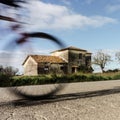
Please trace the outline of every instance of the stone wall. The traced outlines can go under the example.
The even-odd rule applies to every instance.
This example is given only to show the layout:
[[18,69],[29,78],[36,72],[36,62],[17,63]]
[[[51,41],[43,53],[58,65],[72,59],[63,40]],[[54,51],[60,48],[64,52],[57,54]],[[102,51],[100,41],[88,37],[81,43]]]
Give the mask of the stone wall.
[[24,75],[38,75],[37,68],[37,64],[31,56],[27,59],[27,60],[23,66],[24,68]]

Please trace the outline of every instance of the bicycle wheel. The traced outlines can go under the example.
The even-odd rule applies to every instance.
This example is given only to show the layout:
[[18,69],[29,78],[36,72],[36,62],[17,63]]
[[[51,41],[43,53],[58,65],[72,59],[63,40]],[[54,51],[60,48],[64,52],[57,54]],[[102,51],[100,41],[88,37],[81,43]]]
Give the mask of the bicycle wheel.
[[[54,94],[55,94],[64,87],[65,87],[65,85],[61,83],[59,82],[61,81],[56,80],[51,84],[34,85],[31,84],[31,83],[27,85],[21,85],[20,87],[20,85],[12,87],[9,88],[10,91],[16,95],[20,97],[22,97],[33,100],[43,99],[47,97],[49,97]],[[41,32],[37,32],[33,33],[26,33],[22,34],[22,38],[21,38],[10,43],[8,45],[6,48],[8,49],[8,48],[12,50],[13,54],[17,51],[18,47],[21,51],[24,50],[24,52],[29,51],[28,53],[32,50],[33,53],[33,48],[31,47],[30,46],[29,42],[35,43],[35,39],[29,39],[32,38],[41,38],[45,39],[43,40],[47,45],[48,46],[49,46],[48,42],[52,42],[52,45],[56,46],[57,44],[57,47],[62,48],[66,46],[59,40],[55,37],[49,34]],[[9,62],[14,61],[13,58],[15,58],[11,54]],[[30,81],[29,78],[31,79],[32,76],[29,76],[27,79],[27,81]],[[32,72],[32,68],[33,68],[32,66],[31,70]],[[23,47],[24,45],[24,49]],[[42,46],[42,43],[41,44]],[[49,81],[48,82],[49,84]]]

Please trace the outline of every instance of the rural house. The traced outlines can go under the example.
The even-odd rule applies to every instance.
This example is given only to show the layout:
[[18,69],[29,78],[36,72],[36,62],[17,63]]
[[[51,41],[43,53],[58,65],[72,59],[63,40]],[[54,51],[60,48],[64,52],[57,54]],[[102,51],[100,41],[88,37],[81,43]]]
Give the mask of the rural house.
[[72,47],[69,47],[62,49],[51,52],[51,55],[47,56],[43,55],[28,55],[27,57],[23,63],[24,71],[24,75],[30,75],[47,74],[52,72],[59,73],[66,73],[64,74],[71,73],[75,73],[79,71],[81,69],[86,68],[92,70],[91,67],[91,53],[86,50],[81,49],[74,47],[70,46]]

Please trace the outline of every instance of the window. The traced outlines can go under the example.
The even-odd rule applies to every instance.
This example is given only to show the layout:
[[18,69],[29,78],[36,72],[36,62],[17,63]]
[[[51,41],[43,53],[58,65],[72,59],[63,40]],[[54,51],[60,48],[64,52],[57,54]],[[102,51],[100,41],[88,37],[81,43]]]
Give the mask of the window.
[[82,59],[82,53],[79,53],[79,59]]
[[87,66],[90,64],[91,60],[91,56],[86,56],[86,61],[85,59],[86,65]]
[[47,67],[46,65],[44,68],[45,71],[48,71],[49,69],[48,65]]

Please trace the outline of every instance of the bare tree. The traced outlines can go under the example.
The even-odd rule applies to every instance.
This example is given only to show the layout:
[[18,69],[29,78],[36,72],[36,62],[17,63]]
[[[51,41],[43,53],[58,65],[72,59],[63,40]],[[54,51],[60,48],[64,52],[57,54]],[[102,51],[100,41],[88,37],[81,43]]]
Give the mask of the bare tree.
[[111,56],[110,55],[106,53],[101,50],[96,51],[98,52],[93,56],[93,64],[95,64],[99,66],[101,69],[103,73],[104,71],[104,69],[108,62],[112,61],[111,58]]
[[115,55],[116,60],[120,63],[120,52],[116,52]]
[[0,74],[8,75],[13,76],[18,75],[16,74],[20,71],[16,68],[11,67],[13,66],[8,66],[4,67],[1,65],[0,66]]

